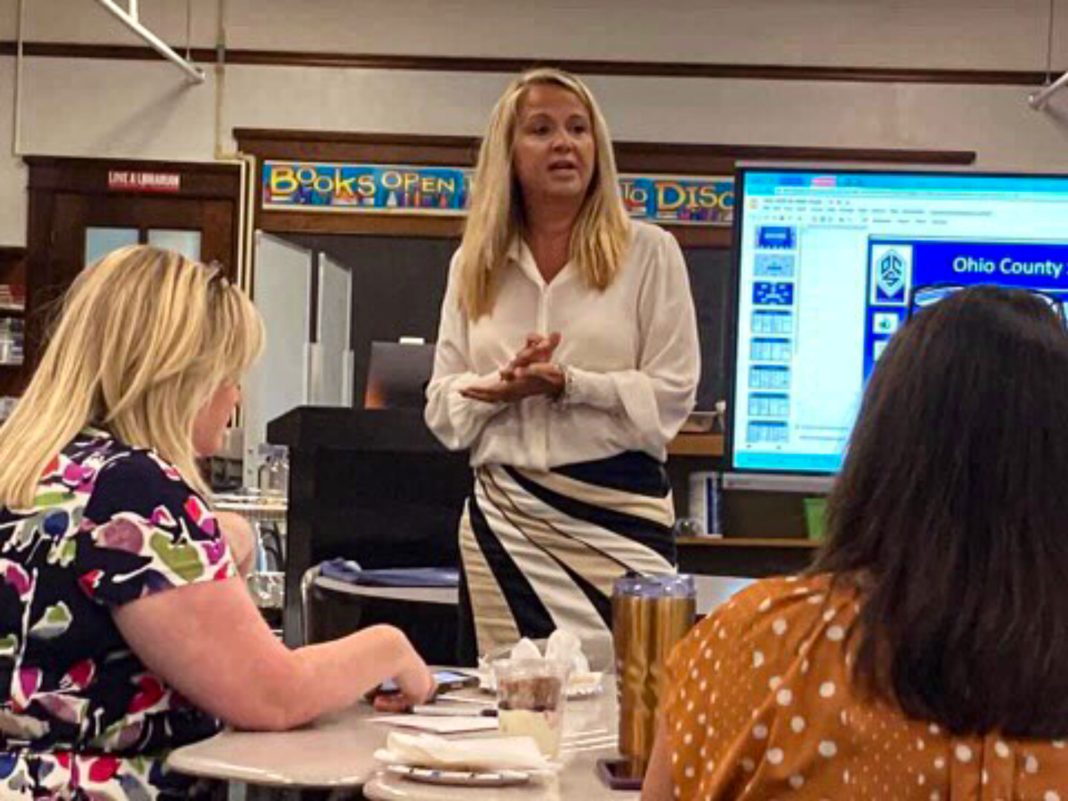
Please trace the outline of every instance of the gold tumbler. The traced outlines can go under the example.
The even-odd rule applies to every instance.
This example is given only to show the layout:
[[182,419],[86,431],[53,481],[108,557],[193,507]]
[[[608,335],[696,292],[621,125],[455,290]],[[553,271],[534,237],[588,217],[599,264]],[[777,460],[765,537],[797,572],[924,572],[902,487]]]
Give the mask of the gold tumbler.
[[628,776],[638,778],[643,776],[649,761],[656,729],[656,710],[666,688],[665,662],[672,649],[694,625],[696,610],[696,595],[693,577],[686,575],[658,575],[654,576],[628,576],[615,581],[612,603],[613,638],[615,651],[619,710],[619,750],[626,764],[625,769]]

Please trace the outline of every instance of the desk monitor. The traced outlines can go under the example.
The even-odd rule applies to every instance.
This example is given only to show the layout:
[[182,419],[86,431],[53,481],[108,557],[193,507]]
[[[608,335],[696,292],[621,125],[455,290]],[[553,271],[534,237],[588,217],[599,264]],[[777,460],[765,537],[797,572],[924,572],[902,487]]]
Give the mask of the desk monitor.
[[434,345],[372,341],[364,403],[364,409],[401,408],[423,408],[425,404],[425,392],[432,373],[434,358]]
[[866,381],[893,333],[907,320],[909,309],[935,302],[955,287],[990,284],[1039,290],[1058,302],[1068,296],[1068,176],[1016,175],[823,167],[789,168],[753,165],[741,168],[736,183],[735,262],[736,321],[728,445],[731,470],[751,478],[833,474],[840,468]]

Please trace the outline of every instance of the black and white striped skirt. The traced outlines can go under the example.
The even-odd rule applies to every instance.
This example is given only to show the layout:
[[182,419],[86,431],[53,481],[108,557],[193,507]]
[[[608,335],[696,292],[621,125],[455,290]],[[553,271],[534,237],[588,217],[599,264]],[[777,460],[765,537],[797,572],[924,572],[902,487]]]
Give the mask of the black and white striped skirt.
[[474,664],[475,657],[515,643],[520,637],[545,638],[556,628],[569,629],[582,640],[587,652],[611,654],[611,595],[614,581],[625,573],[658,574],[675,572],[674,513],[670,487],[663,465],[644,453],[630,452],[609,458],[564,466],[543,472],[498,465],[476,467],[473,493],[467,502],[459,528],[462,569],[459,656],[462,664]]

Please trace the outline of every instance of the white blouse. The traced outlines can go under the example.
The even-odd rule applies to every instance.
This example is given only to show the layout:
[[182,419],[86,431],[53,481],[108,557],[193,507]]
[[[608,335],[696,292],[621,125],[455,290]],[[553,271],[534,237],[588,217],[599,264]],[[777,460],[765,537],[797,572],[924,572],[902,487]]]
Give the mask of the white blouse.
[[[427,389],[426,423],[449,449],[471,448],[471,465],[496,463],[541,470],[571,463],[608,457],[630,450],[640,450],[664,462],[667,446],[693,408],[700,366],[695,314],[683,254],[673,235],[655,226],[632,221],[630,246],[615,280],[604,292],[589,287],[571,262],[547,285],[525,243],[518,239],[508,255],[492,312],[472,324],[459,306],[458,260],[454,254],[442,308],[433,375]],[[556,330],[562,336],[552,360],[568,366],[572,380],[565,403],[554,403],[546,396],[532,396],[515,403],[488,403],[463,397],[460,388],[497,383],[499,370],[511,360],[532,331],[546,336]]]

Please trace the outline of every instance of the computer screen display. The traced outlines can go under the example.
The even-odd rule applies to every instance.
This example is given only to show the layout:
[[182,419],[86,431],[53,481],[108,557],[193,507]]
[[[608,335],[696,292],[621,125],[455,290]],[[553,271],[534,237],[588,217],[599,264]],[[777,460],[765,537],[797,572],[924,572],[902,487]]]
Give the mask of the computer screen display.
[[406,408],[421,409],[425,404],[425,392],[432,373],[435,349],[433,344],[419,344],[373,341],[371,347],[367,381],[364,399],[364,409]]
[[743,167],[737,177],[735,235],[737,329],[728,445],[732,471],[789,474],[832,474],[840,468],[867,378],[894,332],[907,320],[910,310],[935,302],[956,289],[980,283],[1029,288],[1047,294],[1055,307],[1068,297],[1068,176],[1000,175],[973,173],[880,171],[867,169]]

